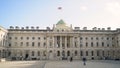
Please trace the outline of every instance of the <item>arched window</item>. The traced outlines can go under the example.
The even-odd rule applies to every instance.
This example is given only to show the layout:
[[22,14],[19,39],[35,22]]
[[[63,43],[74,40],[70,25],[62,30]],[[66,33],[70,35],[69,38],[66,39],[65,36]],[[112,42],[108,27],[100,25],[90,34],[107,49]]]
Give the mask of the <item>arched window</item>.
[[88,47],[88,43],[86,41],[86,47]]
[[97,48],[99,45],[97,41],[96,44]]
[[104,42],[102,42],[102,47],[104,47]]
[[40,51],[38,51],[38,56],[40,56]]
[[67,51],[67,56],[70,56],[70,51]]
[[75,51],[75,56],[77,56],[77,51]]
[[91,42],[91,47],[93,47],[93,42]]
[[36,39],[34,38],[36,37],[32,37],[32,40]]
[[97,56],[99,56],[99,51],[97,51]]
[[26,42],[26,46],[29,46],[29,42]]
[[57,51],[57,56],[60,56],[60,51]]
[[91,50],[91,55],[94,56],[94,52],[92,51]]
[[88,56],[88,51],[86,51],[86,56]]
[[46,51],[43,51],[43,56],[46,56]]
[[102,51],[102,55],[104,56],[104,51]]
[[40,47],[40,42],[38,42],[38,47]]
[[34,56],[34,51],[32,51],[32,56]]
[[80,51],[80,55],[83,56],[83,51]]

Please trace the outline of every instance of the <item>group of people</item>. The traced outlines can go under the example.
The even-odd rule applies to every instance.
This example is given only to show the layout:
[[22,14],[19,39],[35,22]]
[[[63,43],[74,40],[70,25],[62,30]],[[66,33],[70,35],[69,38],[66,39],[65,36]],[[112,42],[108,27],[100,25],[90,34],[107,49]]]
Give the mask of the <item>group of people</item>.
[[[86,58],[84,56],[82,60],[83,61],[83,65],[86,65]],[[71,58],[70,56],[70,62],[74,61],[73,60],[72,56]]]

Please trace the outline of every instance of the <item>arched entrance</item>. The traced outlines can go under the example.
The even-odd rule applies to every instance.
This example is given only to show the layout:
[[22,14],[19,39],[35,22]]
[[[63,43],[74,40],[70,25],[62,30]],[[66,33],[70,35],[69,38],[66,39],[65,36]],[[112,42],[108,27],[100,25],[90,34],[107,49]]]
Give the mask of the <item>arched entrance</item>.
[[62,51],[62,60],[67,60],[67,58],[65,56],[65,51]]
[[51,51],[49,51],[49,60],[53,60],[54,59],[53,54],[53,52]]

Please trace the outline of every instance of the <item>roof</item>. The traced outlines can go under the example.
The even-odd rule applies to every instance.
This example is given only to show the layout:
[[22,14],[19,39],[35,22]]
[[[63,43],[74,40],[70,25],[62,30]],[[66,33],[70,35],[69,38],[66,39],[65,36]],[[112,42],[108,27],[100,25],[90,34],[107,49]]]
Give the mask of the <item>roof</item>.
[[62,19],[59,21],[57,21],[59,22],[55,25],[66,24]]

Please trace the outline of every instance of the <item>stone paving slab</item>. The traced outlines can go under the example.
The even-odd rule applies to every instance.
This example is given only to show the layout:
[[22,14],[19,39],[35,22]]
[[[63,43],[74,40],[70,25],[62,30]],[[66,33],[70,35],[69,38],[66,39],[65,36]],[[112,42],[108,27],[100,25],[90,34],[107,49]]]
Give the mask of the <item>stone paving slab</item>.
[[0,63],[0,68],[43,68],[45,63],[47,62],[43,61],[10,61],[12,62],[8,61],[6,62],[4,62]]
[[93,61],[88,61],[86,62],[86,66],[84,66],[82,61],[71,61],[73,62],[67,61],[12,61],[0,62],[0,68],[120,68],[120,61],[104,61],[106,60],[100,61],[102,60],[98,61],[100,60],[96,61],[97,60]]
[[64,61],[65,62],[61,61],[60,62],[58,61],[53,61],[55,62],[50,62],[46,63],[45,68],[120,68],[120,61],[87,61],[85,66],[84,64],[83,66],[83,62],[81,61],[72,61],[74,62]]

